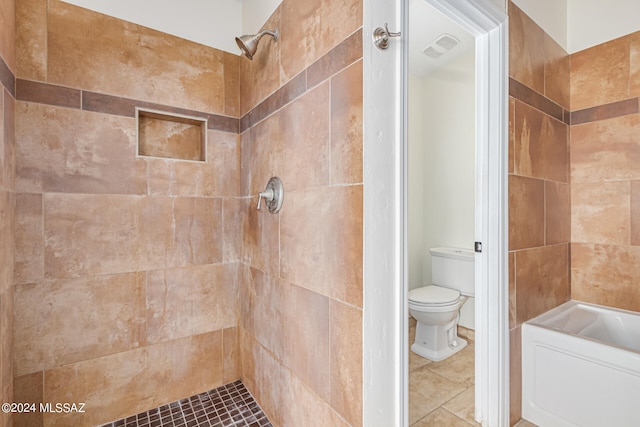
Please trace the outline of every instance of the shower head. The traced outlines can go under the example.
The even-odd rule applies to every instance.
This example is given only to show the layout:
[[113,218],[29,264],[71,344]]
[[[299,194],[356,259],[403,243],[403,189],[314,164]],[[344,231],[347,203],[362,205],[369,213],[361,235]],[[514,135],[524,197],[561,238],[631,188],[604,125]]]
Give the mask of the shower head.
[[259,41],[264,35],[271,35],[276,42],[279,37],[279,29],[276,28],[274,31],[268,30],[264,30],[254,35],[245,35],[235,38],[236,43],[246,57],[251,60],[253,59],[253,56],[256,52]]

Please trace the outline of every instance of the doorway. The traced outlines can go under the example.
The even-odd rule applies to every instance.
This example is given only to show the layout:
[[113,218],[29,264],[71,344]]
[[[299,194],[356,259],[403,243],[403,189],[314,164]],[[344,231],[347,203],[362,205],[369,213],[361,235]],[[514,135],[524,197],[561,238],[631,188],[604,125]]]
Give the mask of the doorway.
[[[407,43],[404,36],[384,51],[376,48],[371,41],[372,30],[388,21],[390,30],[406,33],[408,18],[408,2],[399,0],[367,0],[364,9],[364,198],[364,295],[363,343],[364,385],[364,424],[368,426],[408,426],[408,318],[407,295],[408,288],[407,235]],[[422,0],[467,30],[475,38],[476,60],[476,193],[475,241],[482,243],[482,252],[476,255],[476,330],[475,417],[486,426],[508,426],[509,396],[507,218],[507,22],[505,13],[486,0]]]
[[[476,176],[475,135],[475,38],[463,28],[434,8],[426,0],[410,0],[408,30],[407,129],[407,226],[408,290],[422,289],[416,292],[451,287],[462,292],[461,287],[432,278],[432,251],[440,252],[439,247],[462,249],[469,261],[456,261],[469,265],[467,279],[458,278],[472,291],[465,289],[455,332],[458,336],[453,343],[440,349],[450,348],[457,352],[441,361],[420,356],[420,350],[412,351],[414,341],[420,346],[420,339],[416,340],[416,319],[409,318],[409,426],[462,424],[474,421],[475,359],[475,308],[473,267],[475,232],[475,180]],[[438,315],[446,316],[448,323],[457,312]],[[440,288],[425,287],[434,284]]]

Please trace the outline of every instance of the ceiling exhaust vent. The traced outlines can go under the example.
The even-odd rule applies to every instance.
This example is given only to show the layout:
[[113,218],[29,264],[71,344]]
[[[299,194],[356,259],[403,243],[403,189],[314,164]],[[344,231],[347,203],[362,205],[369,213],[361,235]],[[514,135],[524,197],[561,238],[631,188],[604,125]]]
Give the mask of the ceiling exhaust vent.
[[423,51],[424,54],[432,58],[436,59],[448,52],[452,49],[459,44],[459,39],[450,34],[444,33],[436,38],[433,42],[426,47]]

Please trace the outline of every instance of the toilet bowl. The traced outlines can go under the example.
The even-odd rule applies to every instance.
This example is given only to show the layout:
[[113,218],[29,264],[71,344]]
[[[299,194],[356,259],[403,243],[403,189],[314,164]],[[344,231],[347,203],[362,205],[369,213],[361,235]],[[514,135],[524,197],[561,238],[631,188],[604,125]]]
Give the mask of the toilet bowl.
[[474,252],[469,250],[443,247],[430,249],[432,268],[432,284],[411,290],[408,294],[408,303],[410,315],[417,320],[415,340],[410,349],[421,356],[434,361],[440,361],[460,351],[467,345],[467,341],[458,336],[457,329],[461,308],[467,301],[473,302],[475,279]]
[[459,311],[464,299],[458,291],[437,286],[432,285],[416,289],[409,292],[409,313],[417,320],[415,340],[411,347],[412,352],[434,361],[441,361],[463,349],[467,345],[467,341],[457,336],[457,324],[459,316]]

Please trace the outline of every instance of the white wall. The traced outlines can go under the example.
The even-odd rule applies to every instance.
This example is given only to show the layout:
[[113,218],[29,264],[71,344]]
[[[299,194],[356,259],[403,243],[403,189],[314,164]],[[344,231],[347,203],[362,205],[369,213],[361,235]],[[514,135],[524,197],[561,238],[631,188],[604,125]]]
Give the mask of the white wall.
[[640,30],[640,0],[568,0],[568,52],[573,53]]
[[446,67],[422,79],[411,78],[409,82],[409,160],[408,211],[409,289],[431,283],[431,259],[428,248],[442,246],[452,246],[472,249],[474,240],[475,188],[475,53],[471,48],[468,53]]
[[426,284],[423,267],[424,261],[424,197],[424,144],[424,129],[425,101],[424,82],[425,78],[421,78],[409,75],[408,106],[408,165],[407,169],[408,177],[408,216],[407,220],[408,234],[408,261],[409,267],[408,271],[409,289],[416,288]]
[[244,0],[245,6],[242,0],[108,0],[64,0],[64,1],[124,20],[138,24],[235,54],[240,52],[235,42],[235,37],[245,34],[253,34],[258,30],[280,4],[281,0]]
[[539,25],[570,54],[640,30],[640,0],[514,0],[512,1]]
[[282,0],[243,0],[242,27],[242,34],[254,34],[259,30],[276,9]]

